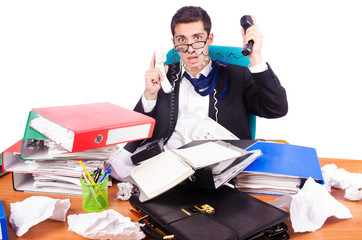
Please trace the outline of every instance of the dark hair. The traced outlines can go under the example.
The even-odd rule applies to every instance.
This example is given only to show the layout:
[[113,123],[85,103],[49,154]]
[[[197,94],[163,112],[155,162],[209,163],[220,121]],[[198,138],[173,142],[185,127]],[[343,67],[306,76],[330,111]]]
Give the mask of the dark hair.
[[205,29],[208,35],[210,35],[209,34],[211,30],[211,20],[207,12],[200,7],[188,6],[184,7],[183,7],[176,12],[171,21],[171,28],[172,36],[174,36],[175,32],[175,26],[180,23],[190,23],[200,21],[202,21]]

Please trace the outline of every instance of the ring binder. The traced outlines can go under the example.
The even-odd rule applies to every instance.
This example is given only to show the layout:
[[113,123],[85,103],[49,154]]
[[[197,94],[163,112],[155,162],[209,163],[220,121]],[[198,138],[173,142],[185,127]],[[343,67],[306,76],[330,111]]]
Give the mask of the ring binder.
[[106,102],[101,103],[95,103],[61,106],[38,108],[34,108],[30,111],[27,126],[29,126],[39,132],[42,137],[51,139],[69,152],[76,152],[113,145],[126,142],[150,138],[153,132],[155,124],[155,119],[143,114]]

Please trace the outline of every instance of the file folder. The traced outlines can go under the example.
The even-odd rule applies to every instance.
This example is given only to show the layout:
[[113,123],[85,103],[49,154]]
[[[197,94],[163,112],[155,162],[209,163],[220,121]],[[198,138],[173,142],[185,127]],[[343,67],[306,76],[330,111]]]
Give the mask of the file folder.
[[119,148],[115,145],[107,146],[104,147],[77,152],[70,153],[63,148],[59,145],[34,129],[28,124],[38,115],[32,110],[29,114],[28,120],[25,129],[22,143],[21,152],[20,156],[22,160],[45,160],[68,159],[76,159],[109,160],[109,155],[114,154],[114,152]]
[[48,149],[42,148],[34,148],[28,147],[29,143],[49,141],[49,139],[45,136],[34,129],[30,127],[29,122],[34,119],[37,115],[34,111],[30,111],[28,118],[28,119],[24,133],[21,150],[21,156],[20,156],[22,160],[44,159],[46,159],[48,155],[47,150]]
[[154,129],[155,120],[149,116],[109,103],[105,102],[103,103],[96,103],[73,105],[38,108],[33,108],[29,115],[29,125],[41,134],[57,143],[69,152],[75,152],[98,148],[121,143],[145,139],[151,137]]
[[256,143],[247,149],[249,151],[259,149],[263,154],[247,167],[234,180],[234,184],[239,190],[252,193],[278,195],[291,194],[296,194],[302,187],[307,179],[311,177],[318,183],[323,184],[324,182],[319,161],[317,154],[316,149],[310,147],[272,142],[263,142],[261,141]]
[[259,172],[270,173],[288,176],[292,176],[307,180],[310,176],[317,182],[323,184],[324,182],[319,161],[317,154],[316,149],[310,147],[279,143],[269,142],[258,142],[247,149],[249,151],[259,149],[262,151],[262,155],[246,168],[245,167],[244,172]]

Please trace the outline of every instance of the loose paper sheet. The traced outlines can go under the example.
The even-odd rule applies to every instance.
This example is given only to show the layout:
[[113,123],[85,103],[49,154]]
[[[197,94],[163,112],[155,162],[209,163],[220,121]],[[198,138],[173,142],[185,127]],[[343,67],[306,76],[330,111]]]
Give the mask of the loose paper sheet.
[[70,199],[54,199],[49,197],[41,196],[33,196],[28,198],[21,202],[11,203],[11,213],[9,218],[9,222],[16,234],[19,237],[26,233],[31,227],[47,219],[51,219],[64,222],[66,214],[70,206]]
[[339,189],[345,189],[345,198],[352,201],[358,201],[362,199],[362,190],[360,190],[362,187],[362,174],[358,173],[351,173],[341,168],[337,168],[336,164],[327,164],[321,168],[324,180],[325,180],[325,185],[328,191],[330,191],[330,188],[333,187]]
[[295,195],[285,195],[269,203],[275,206],[290,211],[290,215],[292,226],[295,232],[312,232],[322,227],[327,218],[331,216],[341,219],[353,218],[350,210],[331,196],[325,188],[324,186],[317,183],[310,177],[306,182],[301,190]]
[[78,234],[90,239],[119,239],[136,240],[145,238],[145,234],[141,231],[138,223],[131,222],[130,218],[126,217],[112,209],[96,213],[79,214],[69,215],[68,218],[69,231],[73,231]]

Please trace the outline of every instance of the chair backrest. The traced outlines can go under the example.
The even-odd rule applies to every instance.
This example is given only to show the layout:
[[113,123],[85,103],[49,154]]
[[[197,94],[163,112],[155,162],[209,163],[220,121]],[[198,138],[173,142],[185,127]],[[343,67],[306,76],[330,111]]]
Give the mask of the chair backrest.
[[[211,45],[210,47],[209,45],[209,55],[213,60],[217,60],[231,64],[233,64],[243,66],[248,66],[250,62],[247,56],[243,56],[241,52],[242,48],[241,47],[219,46],[215,45]],[[167,54],[167,60],[164,64],[170,64],[175,62],[179,62],[180,58],[177,51],[173,49],[171,49]],[[256,116],[252,114],[248,113],[248,119],[250,130],[251,131],[252,139],[255,139],[256,129]]]

